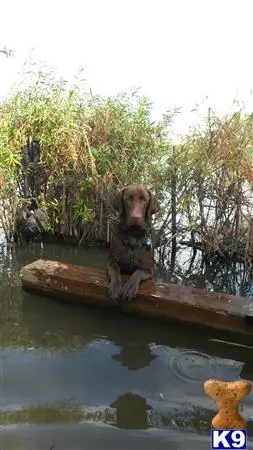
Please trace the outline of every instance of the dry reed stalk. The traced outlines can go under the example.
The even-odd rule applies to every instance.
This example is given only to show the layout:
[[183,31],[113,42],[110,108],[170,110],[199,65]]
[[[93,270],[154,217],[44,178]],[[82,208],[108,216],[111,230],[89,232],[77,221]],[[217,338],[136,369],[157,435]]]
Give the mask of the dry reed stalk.
[[252,216],[249,220],[248,230],[247,234],[245,252],[245,264],[250,266],[250,268],[252,267],[253,253],[253,219]]

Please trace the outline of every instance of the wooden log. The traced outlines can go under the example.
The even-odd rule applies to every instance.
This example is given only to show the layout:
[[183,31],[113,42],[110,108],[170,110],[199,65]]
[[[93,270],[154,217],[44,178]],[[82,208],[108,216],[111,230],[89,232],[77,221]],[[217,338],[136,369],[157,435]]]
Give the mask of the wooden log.
[[22,285],[25,290],[34,292],[40,295],[54,298],[58,300],[98,307],[116,308],[122,312],[164,321],[176,320],[181,322],[210,327],[217,330],[233,333],[252,338],[247,342],[252,343],[253,327],[251,320],[246,320],[246,316],[252,303],[251,299],[233,295],[208,291],[187,286],[165,283],[154,283],[149,281],[142,284],[139,293],[133,302],[124,302],[116,307],[109,304],[107,292],[108,288],[108,281],[104,270],[46,260],[38,260],[22,268],[21,273]]

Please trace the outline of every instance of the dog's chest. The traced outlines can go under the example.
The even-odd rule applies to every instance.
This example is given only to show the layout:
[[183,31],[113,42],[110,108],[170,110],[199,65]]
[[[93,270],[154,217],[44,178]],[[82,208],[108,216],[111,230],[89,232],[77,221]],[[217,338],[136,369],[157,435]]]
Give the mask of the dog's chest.
[[152,258],[151,241],[148,239],[137,240],[133,238],[133,239],[129,238],[126,242],[121,242],[120,251],[118,255],[118,261],[120,265],[122,271],[126,273],[130,273],[139,268],[140,269],[144,267],[148,261]]

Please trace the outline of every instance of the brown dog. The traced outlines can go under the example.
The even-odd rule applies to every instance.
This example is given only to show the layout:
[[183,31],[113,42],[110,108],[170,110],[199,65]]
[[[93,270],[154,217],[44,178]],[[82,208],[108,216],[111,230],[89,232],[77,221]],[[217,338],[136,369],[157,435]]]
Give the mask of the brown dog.
[[[131,300],[137,295],[139,284],[143,281],[154,278],[154,258],[150,233],[151,231],[151,216],[157,212],[159,208],[157,200],[151,191],[138,185],[127,185],[116,198],[113,205],[120,215],[120,221],[113,234],[109,250],[109,255],[107,263],[107,271],[109,278],[109,298],[112,303],[117,304],[120,298]],[[122,288],[121,279],[121,273],[132,275],[129,279]]]

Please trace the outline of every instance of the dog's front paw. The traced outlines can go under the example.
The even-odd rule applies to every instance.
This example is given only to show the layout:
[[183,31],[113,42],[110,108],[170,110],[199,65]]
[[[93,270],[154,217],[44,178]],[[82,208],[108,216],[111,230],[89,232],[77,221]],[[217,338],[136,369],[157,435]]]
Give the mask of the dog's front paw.
[[118,281],[113,281],[115,282],[111,282],[109,286],[109,300],[112,305],[117,305],[119,301],[119,298],[121,290],[121,283]]
[[138,284],[137,284],[131,280],[125,283],[125,284],[122,288],[120,294],[121,299],[124,300],[132,301],[136,296],[138,292]]

